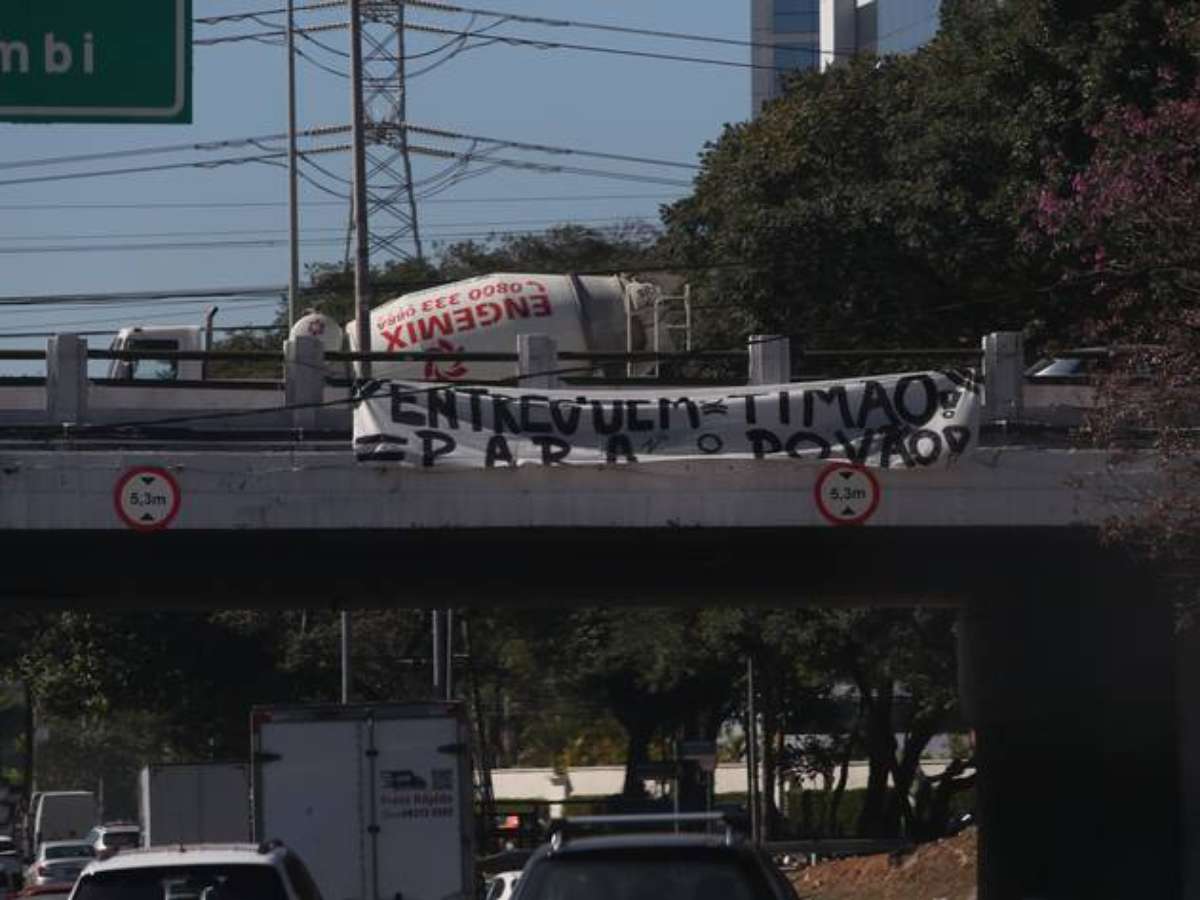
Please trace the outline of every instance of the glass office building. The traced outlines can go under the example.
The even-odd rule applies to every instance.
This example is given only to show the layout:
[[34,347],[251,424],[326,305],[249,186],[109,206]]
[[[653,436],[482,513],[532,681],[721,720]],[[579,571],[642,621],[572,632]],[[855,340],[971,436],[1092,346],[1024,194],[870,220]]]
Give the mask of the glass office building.
[[820,9],[824,0],[751,0],[751,38],[753,42],[752,61],[756,67],[752,72],[752,108],[756,113],[765,101],[779,94],[782,73],[795,69],[814,69],[820,66]]
[[795,69],[825,68],[839,59],[860,52],[883,54],[910,52],[934,37],[939,25],[940,0],[751,0],[751,38],[753,42],[752,107],[756,113],[764,102],[779,94],[782,73]]

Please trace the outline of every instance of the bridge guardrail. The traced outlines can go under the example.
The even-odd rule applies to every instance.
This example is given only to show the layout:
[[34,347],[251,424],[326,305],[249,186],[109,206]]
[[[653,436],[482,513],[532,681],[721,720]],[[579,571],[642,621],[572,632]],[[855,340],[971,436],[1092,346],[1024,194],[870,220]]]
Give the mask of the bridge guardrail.
[[[23,397],[14,409],[6,408],[4,391],[19,389],[0,380],[0,424],[99,425],[130,421],[139,411],[150,421],[197,412],[197,404],[210,406],[217,415],[208,423],[197,421],[196,429],[249,430],[277,429],[298,431],[349,429],[349,382],[331,373],[330,363],[349,365],[359,361],[512,362],[515,372],[510,384],[547,388],[570,385],[614,387],[670,383],[684,385],[729,384],[729,379],[596,377],[585,364],[692,361],[745,364],[747,385],[793,382],[793,362],[872,359],[981,362],[985,422],[1020,422],[1025,412],[1024,345],[1020,333],[1002,332],[985,335],[979,348],[829,349],[792,348],[793,339],[777,335],[752,335],[746,348],[678,353],[558,351],[553,339],[545,335],[519,335],[515,353],[485,352],[327,352],[316,338],[300,337],[288,340],[281,351],[234,350],[186,351],[92,349],[81,335],[62,334],[49,338],[46,350],[0,350],[0,360],[45,361],[44,403],[32,410],[29,397]],[[194,382],[123,381],[88,378],[88,360],[143,360],[280,363],[282,381],[206,380],[202,392]],[[20,391],[36,390],[36,379],[21,378]]]

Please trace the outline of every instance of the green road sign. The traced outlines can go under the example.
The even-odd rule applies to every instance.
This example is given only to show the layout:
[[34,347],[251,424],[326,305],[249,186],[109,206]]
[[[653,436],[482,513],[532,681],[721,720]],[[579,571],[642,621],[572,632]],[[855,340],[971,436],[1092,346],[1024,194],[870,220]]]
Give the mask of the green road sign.
[[0,0],[0,121],[63,122],[189,123],[191,119],[191,0]]

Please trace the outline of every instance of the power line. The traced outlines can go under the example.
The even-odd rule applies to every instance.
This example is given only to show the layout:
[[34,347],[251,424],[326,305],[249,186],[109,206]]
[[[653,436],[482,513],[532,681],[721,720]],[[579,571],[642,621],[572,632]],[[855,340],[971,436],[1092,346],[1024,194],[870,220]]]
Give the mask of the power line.
[[191,168],[208,169],[273,160],[286,156],[286,152],[278,152],[200,162],[176,163],[70,173],[0,180],[0,187],[28,184],[66,181],[120,175],[153,173]]
[[[0,329],[0,339],[10,340],[54,337],[64,332],[60,330],[54,331],[36,331],[16,332]],[[267,332],[279,330],[280,326],[276,325],[245,325],[241,326],[214,327],[213,332],[262,331]],[[118,333],[119,329],[110,328],[97,330],[73,330],[71,333],[79,337],[93,337],[113,335]],[[72,324],[79,325],[101,324],[119,320],[96,320],[92,321],[80,321]],[[177,314],[171,314],[172,319]]]
[[[182,318],[196,320],[198,309],[186,312],[154,313],[141,323],[130,321],[130,316],[108,317],[96,319],[79,319],[61,323],[55,331],[45,332],[11,331],[0,329],[0,339],[25,339],[52,336],[66,332],[77,326],[85,326],[109,324],[115,324],[123,326],[132,326],[140,324],[158,324],[162,323],[173,324],[175,320]],[[277,326],[251,325],[214,328],[214,331],[261,330],[266,331],[273,330]],[[243,309],[265,309],[273,307],[278,308],[278,304],[259,302]],[[102,332],[93,332],[93,334],[113,334],[116,330],[107,330]],[[83,336],[81,332],[72,332]]]
[[[54,157],[45,157],[0,163],[0,170],[91,162],[102,160],[152,155],[160,155],[191,151],[209,152],[224,149],[254,145],[260,142],[280,141],[288,137],[287,133],[280,133],[207,141],[124,149]],[[327,128],[317,128],[299,132],[299,136],[314,137],[342,133],[348,130],[348,126],[335,126]]]
[[[80,210],[228,209],[279,208],[288,206],[286,201],[165,201],[161,202],[127,203],[30,203],[0,204],[0,211],[32,211],[61,209]],[[524,195],[517,197],[480,197],[431,199],[424,202],[431,204],[487,204],[575,202],[622,200],[670,200],[679,199],[677,194],[647,193],[629,194],[604,194]],[[314,200],[306,202],[305,206],[321,206],[344,207],[344,202]]]
[[[232,138],[213,141],[134,148],[65,156],[30,159],[0,163],[0,170],[68,164],[140,156],[170,154],[189,151],[207,152],[235,147],[255,146],[265,151],[268,156],[256,157],[252,161],[280,156],[259,145],[266,142],[287,140],[287,133]],[[557,155],[576,155],[585,157],[638,164],[698,170],[699,165],[650,157],[638,156],[547,144],[538,144],[426,126],[408,122],[380,125],[383,131],[400,130],[450,140],[476,141],[514,149]],[[349,133],[350,125],[337,125],[308,129],[298,133],[303,137],[328,137]],[[178,166],[193,165],[201,166],[222,164],[224,161],[173,164]],[[0,184],[21,183],[6,181]]]
[[[288,229],[221,229],[217,230],[203,230],[104,233],[31,235],[0,235],[0,242],[7,241],[94,240],[106,238],[127,240],[136,239],[176,237],[206,237],[228,235],[249,235],[289,234]],[[487,221],[438,223],[430,233],[437,234],[439,229],[456,229],[525,224],[541,224],[552,230],[570,226],[591,227],[591,223],[614,223],[613,227],[619,227],[622,223],[639,224],[651,224],[645,217],[625,216],[608,216],[566,220],[559,220],[554,218],[510,219]],[[344,227],[311,227],[304,230],[308,233],[344,233]],[[502,233],[526,233],[517,229],[505,229]]]
[[[178,241],[139,243],[108,243],[13,247],[0,246],[0,256],[38,255],[93,252],[135,252],[140,253],[168,251],[251,249],[272,249],[287,245],[288,238],[275,238],[215,240],[211,241]],[[553,229],[539,230],[499,230],[468,232],[440,232],[433,235],[441,240],[460,240],[483,239],[498,237],[531,237],[544,236],[553,233]],[[340,238],[314,238],[300,241],[303,246],[340,246],[344,240]],[[620,227],[616,229],[592,229],[598,231],[606,230],[618,232]]]
[[691,182],[648,175],[639,175],[579,167],[479,156],[414,145],[409,145],[410,152],[422,155],[486,163],[490,165],[553,174],[570,174],[622,180],[638,183],[655,184],[688,188],[692,186]]
[[[505,35],[484,34],[480,32],[460,31],[416,24],[405,24],[406,29],[432,34],[461,36],[480,39],[479,47],[500,43],[513,46],[528,46],[545,50],[560,49],[656,60],[682,62],[732,68],[784,72],[794,71],[796,67],[768,65],[649,51],[643,51],[584,44],[550,41]],[[819,48],[811,48],[814,56],[819,52]]]
[[[406,22],[403,29],[424,33],[478,40],[472,49],[499,43],[515,46],[528,46],[545,50],[560,49],[620,56],[709,65],[732,68],[784,72],[794,72],[797,67],[768,65],[652,51],[643,51],[594,45],[551,41],[507,35],[498,35],[483,31],[457,30]],[[287,33],[278,29],[194,40],[194,45],[205,46],[280,38]],[[333,24],[296,29],[297,32],[326,31],[348,28],[346,23]],[[819,48],[790,47],[786,49],[810,50],[815,58],[820,52]]]
[[476,135],[402,122],[391,127],[433,137],[440,137],[452,140],[469,140],[489,143],[508,148],[552,154],[569,154],[601,159],[692,170],[700,170],[700,165],[654,158],[612,153],[551,145],[523,142]]
[[14,295],[0,298],[0,307],[33,307],[70,305],[79,307],[98,306],[145,305],[151,303],[165,305],[199,304],[219,299],[223,304],[260,302],[263,297],[270,297],[286,294],[286,288],[271,287],[255,291],[202,290],[198,291],[181,290],[158,292],[121,292],[85,294]]
[[[808,49],[793,43],[763,42],[701,34],[623,26],[604,23],[557,19],[486,9],[460,6],[428,0],[394,0],[394,5],[418,8],[443,13],[493,17],[502,20],[555,28],[574,28],[700,43],[758,49]],[[229,14],[194,19],[197,24],[212,25],[245,20],[257,16],[283,15],[287,9],[275,8],[246,13]],[[328,2],[296,7],[296,11],[310,11],[344,9],[343,2]],[[366,11],[376,4],[368,3],[363,5]]]

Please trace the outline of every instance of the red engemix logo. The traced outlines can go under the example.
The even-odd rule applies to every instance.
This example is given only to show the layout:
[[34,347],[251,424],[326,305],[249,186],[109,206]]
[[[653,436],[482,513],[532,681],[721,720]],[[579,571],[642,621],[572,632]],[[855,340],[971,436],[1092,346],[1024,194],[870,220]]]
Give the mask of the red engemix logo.
[[[425,379],[433,381],[444,381],[461,379],[467,374],[468,370],[465,364],[461,361],[452,361],[444,371],[437,362],[432,360],[425,363]],[[444,339],[439,339],[436,348],[437,352],[455,353],[464,352],[463,346],[453,344]]]

